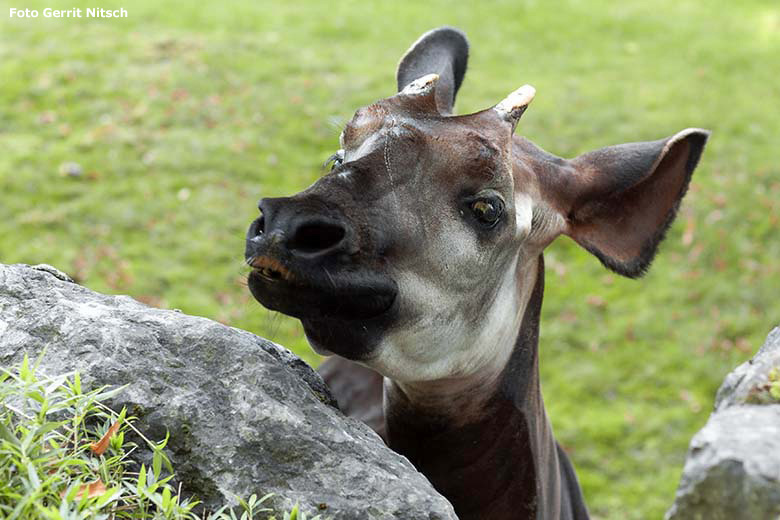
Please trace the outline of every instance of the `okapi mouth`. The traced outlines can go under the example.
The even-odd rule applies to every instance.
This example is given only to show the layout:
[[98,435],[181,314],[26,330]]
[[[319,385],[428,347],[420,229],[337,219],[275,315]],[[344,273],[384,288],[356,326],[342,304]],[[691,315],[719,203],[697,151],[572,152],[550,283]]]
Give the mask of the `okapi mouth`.
[[290,281],[292,278],[292,273],[277,260],[267,256],[261,256],[252,260],[250,264],[258,274],[270,282],[274,282],[279,280]]
[[334,353],[353,360],[362,360],[370,358],[385,332],[394,321],[396,315],[398,288],[394,280],[385,275],[352,266],[339,268],[319,266],[295,266],[263,255],[249,262],[253,269],[248,278],[248,285],[251,293],[261,304],[270,309],[300,319],[311,346],[320,354],[327,355]]
[[253,297],[266,307],[300,319],[319,322],[336,319],[345,323],[375,318],[383,314],[393,306],[398,290],[396,283],[387,276],[364,269],[310,265],[294,266],[268,256],[260,256],[249,262],[253,269],[248,278],[248,285]]

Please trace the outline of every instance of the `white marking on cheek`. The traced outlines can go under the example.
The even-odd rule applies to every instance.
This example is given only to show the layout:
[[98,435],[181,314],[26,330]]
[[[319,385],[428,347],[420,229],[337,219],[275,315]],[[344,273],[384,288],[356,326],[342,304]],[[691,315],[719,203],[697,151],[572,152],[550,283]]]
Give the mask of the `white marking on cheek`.
[[491,370],[496,373],[501,371],[506,364],[514,348],[516,340],[529,298],[535,283],[536,261],[520,267],[521,282],[518,289],[518,263],[520,259],[519,255],[514,258],[504,275],[501,285],[492,304],[486,312],[485,319],[477,337],[473,340],[475,348],[471,349],[469,357],[464,360],[465,366],[472,370],[483,369]]
[[352,172],[350,170],[346,170],[337,174],[337,177],[344,180],[347,180]]
[[[420,273],[415,270],[402,269],[395,277],[398,284],[402,307],[414,310],[403,327],[387,332],[378,350],[379,356],[370,363],[374,369],[396,380],[415,381],[435,379],[443,376],[450,371],[449,353],[458,349],[469,332],[464,322],[452,315],[464,288],[457,286],[458,280],[442,280],[441,276]],[[447,263],[457,265],[463,261],[462,257],[471,257],[478,254],[474,238],[461,226],[447,226],[442,223],[443,227],[438,230],[439,237],[448,237],[436,246]],[[421,255],[420,262],[426,263]]]
[[516,230],[517,238],[525,238],[530,234],[533,214],[533,204],[530,196],[524,193],[519,193],[515,195]]
[[452,313],[462,295],[444,288],[419,276],[401,276],[398,281],[400,290],[422,315],[414,324],[391,332],[384,338],[377,357],[370,364],[374,369],[401,384],[455,377],[467,377],[477,374],[496,375],[502,370],[511,354],[525,309],[535,282],[536,262],[532,261],[518,269],[519,254],[506,266],[494,299],[483,311],[483,317],[475,328],[472,317],[458,316]]

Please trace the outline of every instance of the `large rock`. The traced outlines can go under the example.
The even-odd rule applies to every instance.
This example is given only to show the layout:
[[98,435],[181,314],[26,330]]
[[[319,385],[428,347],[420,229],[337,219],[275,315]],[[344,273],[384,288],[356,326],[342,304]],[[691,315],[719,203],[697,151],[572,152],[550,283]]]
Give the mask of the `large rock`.
[[715,410],[705,426],[692,439],[675,502],[665,517],[669,520],[733,520],[737,519],[756,520],[777,520],[780,516],[780,403],[769,395],[766,389],[773,369],[780,367],[780,327],[772,331],[764,344],[753,359],[743,364],[727,376],[716,397]]
[[300,501],[303,510],[343,519],[455,519],[452,507],[407,460],[388,449],[370,428],[341,414],[319,376],[286,349],[246,332],[178,312],[149,308],[128,297],[99,295],[74,283],[53,268],[0,264],[0,365],[17,364],[26,352],[32,358],[47,349],[41,369],[51,375],[78,369],[87,385],[130,385],[109,404],[116,409],[123,406],[139,418],[138,427],[154,439],[161,439],[170,430],[169,454],[186,491],[197,495],[210,509],[235,501],[235,495],[276,493],[274,506],[281,509]]

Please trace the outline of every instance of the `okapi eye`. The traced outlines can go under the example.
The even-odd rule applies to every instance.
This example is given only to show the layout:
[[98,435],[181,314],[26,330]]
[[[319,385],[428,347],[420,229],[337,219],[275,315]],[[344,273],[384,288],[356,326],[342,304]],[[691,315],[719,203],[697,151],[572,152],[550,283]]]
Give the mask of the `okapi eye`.
[[477,220],[481,223],[490,227],[494,226],[499,220],[503,211],[503,202],[498,198],[491,198],[487,199],[478,199],[471,203],[471,210]]
[[342,164],[344,159],[344,151],[345,150],[341,149],[332,155],[325,161],[324,165],[326,168],[329,164],[331,171]]

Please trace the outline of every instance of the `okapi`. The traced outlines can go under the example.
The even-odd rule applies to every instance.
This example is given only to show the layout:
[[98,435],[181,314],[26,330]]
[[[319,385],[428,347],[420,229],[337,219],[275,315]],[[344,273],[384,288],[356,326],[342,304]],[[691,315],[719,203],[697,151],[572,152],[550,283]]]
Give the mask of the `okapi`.
[[317,353],[340,356],[325,362],[320,370],[344,411],[369,423],[395,451],[406,456],[453,505],[460,519],[580,519],[589,517],[572,465],[553,436],[539,386],[538,337],[544,278],[543,249],[560,235],[568,235],[611,270],[627,277],[639,277],[646,271],[676,213],[710,133],[690,128],[663,139],[610,146],[569,159],[558,158],[513,133],[536,91],[527,84],[490,109],[467,115],[452,115],[453,104],[466,70],[469,44],[461,31],[445,27],[425,33],[402,57],[397,70],[398,93],[359,110],[343,130],[330,172],[296,196],[260,200],[261,216],[249,226],[245,255],[252,270],[247,281],[254,297],[266,307],[300,319],[309,342]]

